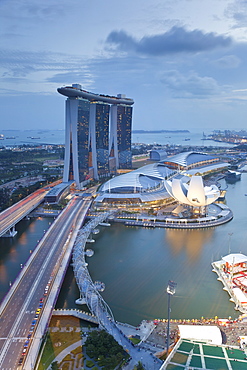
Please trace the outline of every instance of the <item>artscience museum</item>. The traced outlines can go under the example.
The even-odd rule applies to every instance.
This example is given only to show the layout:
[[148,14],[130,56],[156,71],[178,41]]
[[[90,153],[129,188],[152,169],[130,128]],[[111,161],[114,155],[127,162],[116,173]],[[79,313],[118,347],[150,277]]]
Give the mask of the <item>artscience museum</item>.
[[187,205],[193,208],[196,207],[204,208],[218,199],[220,195],[220,191],[216,185],[204,186],[202,176],[192,176],[189,182],[182,182],[181,179],[175,179],[166,181],[165,184],[167,190],[170,195],[179,202],[183,204]]

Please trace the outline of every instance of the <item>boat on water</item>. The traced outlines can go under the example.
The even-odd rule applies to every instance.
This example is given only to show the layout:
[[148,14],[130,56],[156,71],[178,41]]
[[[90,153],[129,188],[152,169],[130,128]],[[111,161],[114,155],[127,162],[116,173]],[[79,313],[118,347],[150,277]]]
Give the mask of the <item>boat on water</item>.
[[4,140],[4,135],[2,134],[0,134],[0,140]]
[[225,178],[226,182],[231,183],[235,183],[237,181],[241,180],[241,173],[239,172],[229,170]]
[[213,271],[217,273],[219,282],[220,280],[224,286],[223,289],[227,291],[230,296],[230,301],[235,302],[235,309],[243,313],[247,313],[247,256],[238,252],[237,254],[229,254],[224,257],[220,260],[212,263]]

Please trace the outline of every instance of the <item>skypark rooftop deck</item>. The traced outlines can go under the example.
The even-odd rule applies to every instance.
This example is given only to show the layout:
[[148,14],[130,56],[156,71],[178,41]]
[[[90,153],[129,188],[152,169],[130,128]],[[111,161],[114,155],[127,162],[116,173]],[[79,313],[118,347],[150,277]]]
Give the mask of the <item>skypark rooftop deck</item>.
[[124,94],[119,94],[116,96],[112,96],[108,95],[98,94],[86,91],[87,90],[82,89],[80,84],[72,84],[72,86],[68,86],[59,88],[57,90],[59,93],[68,97],[81,97],[90,101],[100,101],[112,104],[119,104],[132,105],[134,104],[134,100],[129,98],[126,98]]

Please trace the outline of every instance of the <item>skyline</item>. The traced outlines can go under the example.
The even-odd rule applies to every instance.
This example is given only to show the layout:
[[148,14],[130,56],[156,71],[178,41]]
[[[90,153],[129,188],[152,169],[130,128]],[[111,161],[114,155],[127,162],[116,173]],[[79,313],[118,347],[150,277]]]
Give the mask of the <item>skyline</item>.
[[65,129],[64,100],[56,91],[59,86],[80,83],[84,89],[92,92],[112,95],[125,94],[135,101],[132,130],[143,129],[199,129],[209,132],[215,129],[245,129],[247,89],[245,66],[247,55],[247,37],[245,21],[247,17],[247,4],[244,0],[230,1],[204,1],[199,3],[194,0],[156,2],[135,0],[129,4],[117,4],[111,0],[101,3],[94,0],[89,2],[74,0],[69,3],[55,0],[50,3],[46,0],[41,3],[29,0],[21,3],[14,0],[0,2],[1,32],[1,50],[0,67],[2,79],[0,101],[1,120],[0,129]]

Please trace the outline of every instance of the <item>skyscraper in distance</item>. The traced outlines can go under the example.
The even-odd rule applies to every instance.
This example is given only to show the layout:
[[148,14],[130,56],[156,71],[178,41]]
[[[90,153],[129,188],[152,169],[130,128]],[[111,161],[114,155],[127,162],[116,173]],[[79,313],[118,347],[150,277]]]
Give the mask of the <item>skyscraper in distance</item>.
[[85,184],[90,178],[97,179],[108,175],[119,168],[131,168],[132,164],[131,155],[131,139],[132,113],[134,101],[122,95],[113,96],[91,93],[82,89],[80,84],[74,84],[70,86],[58,88],[58,92],[63,95],[67,96],[66,104],[65,125],[65,152],[63,182],[74,180],[79,188]]

